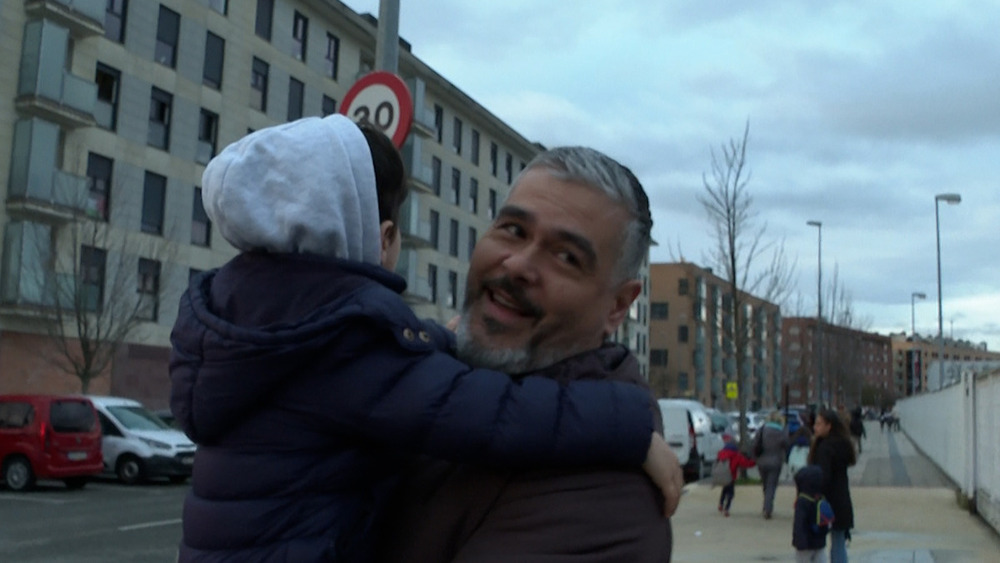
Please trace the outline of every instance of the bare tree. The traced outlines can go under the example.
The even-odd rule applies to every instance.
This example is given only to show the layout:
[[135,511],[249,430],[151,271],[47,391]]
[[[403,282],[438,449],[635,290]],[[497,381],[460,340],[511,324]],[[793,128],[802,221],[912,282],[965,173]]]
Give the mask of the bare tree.
[[[729,315],[731,322],[723,323],[725,335],[732,344],[732,354],[738,386],[741,443],[745,443],[748,437],[746,422],[750,386],[744,365],[747,357],[749,320],[742,313],[748,295],[754,294],[776,304],[787,299],[791,291],[794,267],[785,254],[783,241],[777,245],[765,243],[766,223],[759,222],[748,187],[750,178],[746,155],[749,133],[748,120],[741,139],[729,139],[718,154],[713,148],[711,155],[711,175],[703,174],[704,193],[698,197],[708,216],[716,242],[707,259],[729,283]],[[770,260],[761,267],[760,262],[770,252]]]
[[171,244],[167,240],[140,233],[117,231],[107,223],[79,216],[72,221],[52,231],[52,239],[49,243],[53,256],[46,285],[52,307],[45,326],[52,352],[45,357],[55,368],[79,378],[82,393],[87,393],[93,380],[108,373],[116,351],[128,338],[139,335],[143,324],[156,319],[162,292],[162,265],[170,260],[173,253]]
[[871,319],[857,314],[853,302],[853,296],[839,278],[839,267],[835,262],[833,274],[826,289],[825,300],[828,304],[829,317],[826,322],[831,328],[827,337],[829,344],[822,347],[824,365],[828,366],[827,391],[829,397],[839,397],[842,404],[851,396],[856,404],[862,400],[864,383],[862,374],[859,369],[861,363],[863,352],[857,339],[857,331],[866,331],[871,325]]

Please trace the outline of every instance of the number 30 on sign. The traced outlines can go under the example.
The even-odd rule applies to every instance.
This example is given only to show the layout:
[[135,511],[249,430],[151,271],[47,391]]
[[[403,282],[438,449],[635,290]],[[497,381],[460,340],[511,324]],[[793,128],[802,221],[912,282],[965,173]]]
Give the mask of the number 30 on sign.
[[341,105],[340,112],[356,122],[367,122],[384,132],[393,142],[398,149],[403,146],[411,126],[413,115],[413,105],[410,93],[404,81],[398,76],[390,72],[378,71],[367,74],[355,83],[348,91]]

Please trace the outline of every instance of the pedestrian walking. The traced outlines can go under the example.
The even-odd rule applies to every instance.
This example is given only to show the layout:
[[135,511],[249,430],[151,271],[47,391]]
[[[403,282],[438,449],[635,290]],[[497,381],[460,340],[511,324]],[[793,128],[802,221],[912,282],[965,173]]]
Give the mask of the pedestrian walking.
[[754,441],[753,451],[763,487],[763,506],[762,511],[765,519],[770,519],[773,513],[774,499],[787,449],[791,443],[784,427],[782,413],[775,411],[770,414],[767,421],[757,434]]
[[825,554],[826,538],[829,531],[828,517],[831,510],[827,510],[825,517],[823,508],[830,508],[821,491],[823,478],[822,470],[818,466],[808,465],[794,475],[797,493],[794,508],[792,545],[796,550],[796,561],[800,563],[825,563],[827,559]]
[[835,410],[823,409],[817,413],[814,429],[815,436],[809,458],[809,463],[817,465],[822,469],[822,493],[831,504],[835,516],[830,535],[830,563],[844,563],[848,562],[847,545],[850,539],[850,531],[854,526],[853,509],[847,472],[848,468],[856,463],[856,456],[847,427]]
[[858,406],[851,412],[850,419],[850,433],[855,446],[859,455],[862,453],[862,442],[866,435],[863,419],[862,407]]
[[741,452],[734,441],[730,438],[719,453],[717,459],[718,462],[728,463],[730,472],[732,479],[728,485],[723,486],[720,496],[718,510],[723,513],[725,517],[729,517],[731,504],[734,497],[737,473],[740,468],[749,468],[755,465],[755,461]]

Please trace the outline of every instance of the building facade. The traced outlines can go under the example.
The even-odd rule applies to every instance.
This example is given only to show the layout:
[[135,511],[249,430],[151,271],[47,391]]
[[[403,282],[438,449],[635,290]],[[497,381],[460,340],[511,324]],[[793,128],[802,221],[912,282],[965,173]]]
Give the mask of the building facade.
[[[945,338],[942,347],[936,337],[927,337],[899,333],[890,335],[893,361],[892,368],[892,383],[896,396],[901,397],[937,390],[959,382],[963,371],[968,370],[985,373],[991,370],[1000,368],[1000,353],[988,351],[985,344],[976,345],[971,342]],[[943,362],[939,360],[943,350]]]
[[[650,267],[649,336],[649,379],[655,393],[661,397],[689,397],[721,410],[739,410],[737,399],[727,398],[727,383],[739,383],[736,373],[736,348],[733,337],[732,296],[727,281],[713,274],[711,270],[691,263],[653,263]],[[740,296],[741,318],[748,319],[748,341],[742,368],[744,385],[737,385],[737,393],[747,393],[748,405],[751,410],[774,406],[780,402],[782,385],[781,327],[783,322],[778,306],[747,294]]]
[[[785,317],[783,321],[783,357],[785,361],[785,380],[789,387],[789,403],[794,404],[822,404],[851,408],[863,402],[879,402],[880,397],[889,400],[893,397],[892,356],[891,339],[887,336],[823,323],[818,332],[816,317]],[[820,398],[819,373],[822,372],[822,398]]]

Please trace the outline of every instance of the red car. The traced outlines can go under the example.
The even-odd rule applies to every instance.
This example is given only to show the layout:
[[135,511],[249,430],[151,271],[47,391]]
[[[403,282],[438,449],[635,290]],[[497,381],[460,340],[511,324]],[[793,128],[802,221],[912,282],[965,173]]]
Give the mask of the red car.
[[32,488],[37,479],[62,479],[70,489],[83,488],[89,477],[102,473],[101,430],[96,411],[91,401],[81,396],[29,395],[0,395],[0,465],[2,481],[11,490],[20,491]]

